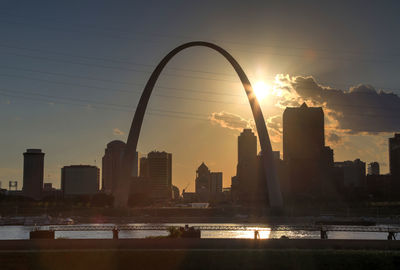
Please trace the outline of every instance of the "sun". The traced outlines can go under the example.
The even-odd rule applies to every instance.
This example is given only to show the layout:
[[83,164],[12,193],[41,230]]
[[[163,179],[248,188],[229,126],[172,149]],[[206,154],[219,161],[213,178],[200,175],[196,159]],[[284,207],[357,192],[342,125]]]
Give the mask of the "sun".
[[270,86],[269,86],[263,81],[257,81],[254,85],[253,87],[255,95],[256,95],[258,101],[261,101],[265,99],[270,93]]

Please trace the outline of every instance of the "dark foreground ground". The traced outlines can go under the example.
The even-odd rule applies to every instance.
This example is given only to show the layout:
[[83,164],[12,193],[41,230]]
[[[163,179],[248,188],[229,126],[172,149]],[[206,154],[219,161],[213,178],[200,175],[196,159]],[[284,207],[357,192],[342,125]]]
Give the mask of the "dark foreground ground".
[[77,240],[61,239],[59,240],[42,240],[38,241],[20,240],[0,241],[0,269],[66,269],[70,270],[89,269],[99,270],[104,269],[400,269],[400,241],[342,240],[293,240],[289,239],[265,240],[213,239],[134,239],[112,240]]

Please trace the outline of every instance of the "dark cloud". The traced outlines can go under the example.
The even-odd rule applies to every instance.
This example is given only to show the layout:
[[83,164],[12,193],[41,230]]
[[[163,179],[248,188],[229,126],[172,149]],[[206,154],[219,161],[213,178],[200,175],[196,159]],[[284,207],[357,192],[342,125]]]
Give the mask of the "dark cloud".
[[318,84],[312,76],[304,77],[298,76],[293,79],[291,84],[294,90],[302,99],[309,100],[315,103],[319,103],[325,107],[325,113],[336,120],[340,129],[346,130],[350,133],[370,132],[368,133],[395,132],[400,130],[400,97],[393,93],[389,93],[382,91],[378,91],[372,86],[362,84],[352,87],[347,91],[332,88]]
[[333,132],[327,134],[327,140],[329,144],[334,145],[339,143],[343,140],[342,139],[340,136]]
[[232,113],[221,111],[223,112],[215,112],[211,114],[210,121],[213,123],[215,123],[225,128],[233,129],[241,131],[245,128],[250,128],[253,126],[253,122],[250,120],[245,119],[238,115]]

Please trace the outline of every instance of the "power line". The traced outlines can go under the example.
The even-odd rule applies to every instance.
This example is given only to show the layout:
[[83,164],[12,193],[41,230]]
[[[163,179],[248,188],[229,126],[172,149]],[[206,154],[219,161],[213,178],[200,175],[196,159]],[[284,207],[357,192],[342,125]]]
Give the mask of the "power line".
[[[35,56],[24,54],[5,52],[3,53],[12,55],[20,57],[43,60],[52,62],[56,62],[87,66],[91,67],[91,66],[99,68],[113,69],[126,71],[130,71],[150,74],[151,71],[122,67],[110,66],[106,66],[97,64],[82,62],[77,62],[68,60],[58,59],[40,56]],[[162,75],[187,78],[226,82],[231,83],[237,83],[237,80],[230,80],[215,78],[203,77],[188,75],[178,74],[174,74],[162,73]],[[210,74],[218,75],[222,74],[226,76],[232,76],[236,78],[235,74],[230,75],[226,73],[221,73],[195,70],[191,69],[177,68],[172,68],[176,70],[194,72]],[[329,83],[319,82],[322,84],[339,85],[347,87],[355,86],[353,84],[337,83]],[[377,88],[389,91],[400,91],[399,89],[395,89],[386,87],[376,86]],[[30,50],[29,48],[23,47],[15,47],[16,49],[23,50]],[[138,65],[152,67],[156,66],[148,64],[143,64],[135,63]],[[88,56],[84,56],[85,59],[94,59],[97,57]],[[67,54],[72,57],[79,58],[82,56]],[[103,61],[109,61],[116,62],[107,58],[102,58]],[[62,55],[62,52],[58,52],[50,51],[50,53],[56,53]],[[39,50],[43,52],[49,52],[46,50]],[[266,76],[270,78],[275,78],[272,76]],[[32,49],[34,51],[38,49]],[[2,47],[1,43],[0,47]]]
[[[127,110],[129,107],[129,105],[125,105],[109,103],[101,103],[89,100],[72,98],[59,97],[34,93],[30,93],[21,91],[16,92],[23,95],[29,94],[27,95],[32,95],[37,96],[41,98],[52,98],[64,100],[68,100],[74,102],[88,102],[96,105],[114,107],[111,109],[116,109],[120,110],[121,108]],[[346,112],[346,116],[360,116],[364,117],[385,118],[400,118],[400,115],[386,115],[372,114],[358,113],[354,112],[350,113]],[[188,112],[173,111],[161,110],[156,110],[165,113],[174,113],[187,115],[198,116],[205,116],[205,115]],[[13,95],[16,97],[14,92],[17,91],[12,91],[5,89],[0,88],[0,92],[4,95]],[[334,104],[340,106],[346,106],[342,104],[342,105]],[[361,107],[369,107],[367,106],[358,106]],[[10,91],[13,94],[9,94]],[[127,111],[132,111],[131,109]]]
[[[39,56],[35,56],[23,54],[6,52],[2,52],[2,53],[12,55],[19,57],[23,57],[27,58],[38,59],[46,61],[53,62],[63,63],[84,66],[94,67],[106,69],[111,69],[115,70],[135,72],[140,73],[150,74],[153,72],[151,71],[147,71],[143,70],[124,67],[120,67],[103,65],[90,63],[71,61],[66,60],[54,59],[47,57]],[[161,75],[175,77],[180,77],[184,78],[197,79],[215,81],[220,81],[222,82],[235,83],[239,80],[235,81],[223,79],[213,78],[194,76],[189,75],[177,74],[162,73]]]
[[[97,78],[89,76],[75,75],[68,74],[64,73],[52,72],[32,69],[0,65],[0,69],[6,69],[19,70],[43,74],[59,76],[89,80],[102,82],[115,83],[127,85],[144,87],[144,84],[112,80],[101,78]],[[159,88],[187,92],[194,92],[202,94],[218,95],[227,96],[236,96],[240,97],[243,95],[221,92],[217,92],[198,90],[183,88],[172,87],[160,86],[156,86]],[[127,92],[131,93],[133,91],[125,90],[117,90],[120,92]],[[34,80],[42,80],[36,78],[26,77],[27,79]],[[86,85],[83,87],[92,87]],[[3,76],[8,76],[8,75],[3,74]],[[15,75],[16,76],[24,76],[22,75]],[[50,82],[48,79],[46,82]],[[11,75],[10,76],[15,76]]]
[[[268,48],[274,48],[296,50],[311,50],[326,53],[335,52],[333,53],[351,54],[359,56],[362,55],[371,55],[373,56],[380,55],[375,52],[367,51],[357,51],[345,50],[341,49],[339,50],[322,48],[303,47],[299,47],[280,45],[268,45],[260,43],[237,41],[228,40],[224,40],[212,38],[212,40],[219,42],[243,46],[261,47]],[[181,40],[192,39],[198,39],[198,37],[188,35],[184,35],[152,33],[133,31],[122,30],[120,27],[109,28],[108,24],[108,29],[104,27],[101,28],[101,30],[105,30],[113,33],[113,35],[116,31],[121,32],[128,34],[133,33],[137,35],[154,36],[160,38],[177,39]],[[32,19],[36,20],[36,24],[43,25],[48,28],[48,25],[47,22],[51,21],[54,26],[54,18],[28,18],[21,16],[17,16],[16,15],[4,10],[0,10],[2,12],[7,14],[6,16],[21,18],[25,20],[27,19],[32,20]],[[75,24],[79,29],[85,28],[89,28],[94,29],[98,31],[99,28],[95,25],[89,25],[79,23],[81,24]],[[13,24],[22,24],[26,25],[28,22],[22,22],[8,21],[3,19],[3,21]],[[61,25],[65,26],[66,23],[58,21],[57,25]],[[103,35],[109,35],[108,33],[104,34],[104,32],[98,32],[95,34]],[[128,39],[130,37],[116,36],[120,38]],[[77,31],[75,30],[71,30],[63,28],[64,31]],[[55,30],[60,30],[53,27],[51,27],[48,29]],[[400,56],[399,54],[395,53],[390,56]],[[38,20],[44,21],[45,23],[38,22]],[[68,24],[69,28],[72,24]],[[77,32],[82,32],[81,29]],[[29,26],[33,26],[30,23]],[[90,32],[84,32],[87,33],[92,33]]]
[[[22,54],[8,53],[12,55],[37,59],[54,62],[58,62],[72,64],[87,66],[91,66],[101,68],[129,71],[144,73],[151,74],[151,72],[149,71],[119,67],[99,65],[97,64],[77,62],[48,58],[49,57],[35,56]],[[202,77],[186,75],[178,74],[168,74],[162,73],[161,75],[194,79],[217,81],[232,83],[237,83],[238,81],[229,80],[214,78]],[[343,86],[348,87],[355,86],[351,84],[339,83],[329,83],[319,82],[319,84],[329,85],[330,84],[342,85]],[[390,91],[400,91],[400,89],[396,89],[376,86],[379,89]],[[59,75],[64,76],[71,77],[74,75],[66,75],[61,73],[55,74],[53,71],[52,75]],[[51,73],[44,71],[36,71],[30,70],[33,72],[46,73]],[[86,78],[83,76],[74,76],[77,77]],[[272,76],[267,76],[270,78],[275,78]],[[105,79],[98,79],[103,81]],[[9,68],[18,69],[13,67]],[[117,82],[116,80],[112,82]],[[90,77],[85,77],[88,78]]]
[[[238,49],[233,49],[234,51],[238,51],[247,53],[256,54],[273,55],[287,57],[297,57],[304,58],[307,56],[303,55],[287,54],[269,53],[257,51],[253,51]],[[99,35],[104,36],[108,38],[117,38],[127,40],[132,40],[132,38],[123,37],[121,36],[111,35],[107,35],[100,33],[87,32],[79,30],[70,30],[62,29],[63,31],[70,32],[75,32],[87,34],[92,35]],[[341,61],[345,61],[354,62],[354,58],[352,59],[340,57],[318,57],[318,60]],[[373,63],[379,62],[394,63],[396,62],[392,59],[383,59],[380,61],[377,59],[357,59],[363,62],[375,62]],[[60,29],[59,29],[45,25],[40,28],[40,30],[44,29],[48,29],[54,31],[60,32]],[[3,19],[0,19],[0,23],[2,20],[2,22],[14,24],[19,25],[24,25],[23,23],[13,22],[7,21]],[[154,43],[158,43],[159,42],[153,41],[147,41],[148,42]],[[32,25],[25,25],[29,27],[35,27]],[[145,41],[147,40],[143,40],[141,38],[141,41]],[[133,39],[136,40],[138,39]]]
[[[147,64],[141,63],[125,60],[110,58],[99,57],[84,55],[76,55],[62,52],[58,51],[40,49],[34,48],[30,48],[19,46],[14,46],[7,44],[1,44],[0,42],[0,47],[11,49],[24,50],[35,52],[46,53],[63,56],[93,60],[116,63],[119,64],[126,64],[130,65],[148,67],[153,69],[157,66],[151,64]],[[231,77],[236,75],[221,72],[197,70],[195,69],[180,68],[174,67],[166,67],[167,70],[185,71],[199,73],[227,76]]]
[[[139,94],[139,91],[133,91],[121,89],[117,89],[104,87],[81,84],[43,79],[29,77],[20,75],[0,74],[0,76],[20,78],[31,80],[39,81],[48,83],[64,85],[71,86],[75,86],[104,91],[111,92],[119,92],[133,94]],[[159,97],[177,99],[195,101],[216,103],[227,104],[248,105],[244,102],[231,102],[216,100],[200,98],[171,95],[159,94],[157,93],[153,95]],[[340,104],[329,102],[327,103],[331,106],[350,107],[356,107],[371,108],[383,110],[397,110],[397,108],[383,107],[367,105],[344,104]],[[201,93],[201,91],[194,90],[190,89],[184,89],[169,87],[160,87],[165,88],[171,90],[175,90],[187,92],[192,92]],[[223,96],[225,95],[230,96],[240,96],[242,95],[226,94],[219,94]],[[218,94],[213,92],[205,91],[205,93]]]

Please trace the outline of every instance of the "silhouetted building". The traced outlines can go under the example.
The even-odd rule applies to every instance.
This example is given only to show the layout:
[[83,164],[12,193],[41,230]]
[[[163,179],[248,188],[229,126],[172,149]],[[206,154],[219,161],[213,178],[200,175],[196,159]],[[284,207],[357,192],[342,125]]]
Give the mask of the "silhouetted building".
[[173,200],[177,201],[178,200],[180,199],[180,192],[178,187],[173,185],[172,188]]
[[151,199],[152,194],[150,178],[149,177],[145,177],[139,176],[141,177],[132,177],[131,181],[129,199],[129,205],[132,206],[147,206],[152,204],[152,197]]
[[53,190],[52,183],[44,183],[43,190],[44,192],[48,192]]
[[64,196],[77,195],[93,195],[99,191],[99,178],[100,170],[96,166],[84,165],[72,165],[70,166],[64,166],[61,170],[61,188],[63,192]]
[[196,171],[195,187],[195,191],[197,195],[201,201],[208,201],[209,197],[210,176],[210,171],[207,166],[203,162]]
[[283,160],[288,161],[302,159],[314,160],[319,159],[323,150],[325,145],[324,128],[324,113],[321,107],[308,107],[304,102],[299,108],[292,108],[290,107],[286,108],[283,114]]
[[389,138],[389,151],[390,171],[391,176],[392,174],[393,179],[395,179],[400,182],[400,133],[396,133],[393,138]]
[[343,172],[343,184],[345,188],[350,187],[359,188],[365,186],[366,167],[366,163],[361,161],[360,159],[357,159],[353,161],[336,162],[334,163],[336,168],[341,168]]
[[157,201],[164,201],[172,199],[172,154],[164,152],[153,151],[147,154],[147,158],[144,157],[140,159],[140,177],[147,178],[149,179],[151,192],[150,196],[152,200]]
[[186,203],[190,203],[197,202],[199,201],[198,194],[195,192],[189,192],[183,191],[182,193],[183,201]]
[[236,193],[240,202],[246,204],[253,204],[256,199],[256,194],[260,192],[259,185],[259,167],[257,155],[257,138],[254,134],[251,129],[244,129],[238,138],[238,160],[236,177],[237,184],[236,186],[237,190],[235,190],[235,185],[232,185],[232,193],[235,194]]
[[9,181],[9,186],[8,190],[11,191],[17,191],[18,189],[18,182],[16,181]]
[[368,175],[380,175],[380,167],[378,162],[372,162],[368,164]]
[[215,194],[222,193],[223,187],[223,173],[221,172],[211,172],[210,177],[210,192],[211,194]]
[[[116,186],[117,179],[126,145],[123,141],[115,140],[107,144],[107,148],[105,149],[105,153],[102,159],[102,190],[107,193],[114,193]],[[138,177],[138,153],[136,153],[136,158],[133,165],[132,177]]]
[[199,167],[196,172],[195,187],[195,191],[199,200],[204,202],[208,201],[212,199],[215,200],[222,192],[222,180],[223,176],[222,172],[210,172],[207,166],[203,163]]
[[301,200],[305,202],[320,197],[322,189],[327,173],[326,169],[329,167],[329,163],[333,163],[333,151],[329,148],[325,147],[324,124],[324,113],[321,107],[308,107],[304,102],[300,107],[292,108],[290,107],[286,108],[283,114],[283,158],[288,171],[290,197],[296,201]]
[[368,174],[366,177],[366,189],[367,195],[369,199],[387,201],[394,199],[392,197],[393,193],[391,189],[391,179],[390,175]]
[[43,186],[44,164],[44,153],[39,149],[28,149],[24,154],[24,160],[23,183],[23,192],[24,196],[32,198],[37,200],[41,198]]
[[239,200],[239,184],[238,177],[236,176],[232,176],[231,179],[231,198],[233,202],[238,202]]

